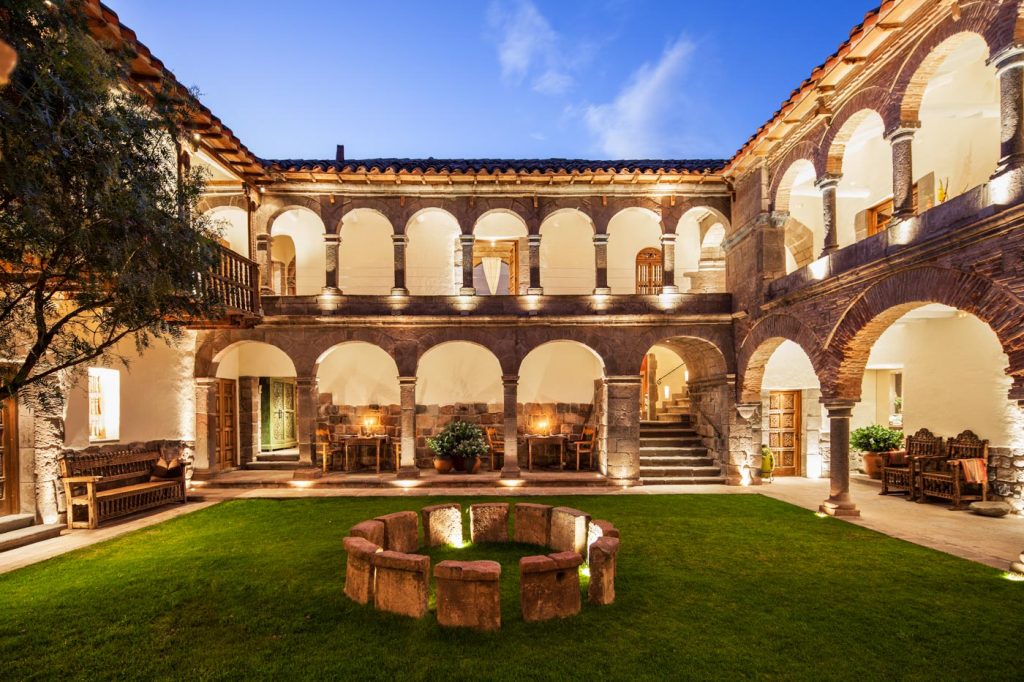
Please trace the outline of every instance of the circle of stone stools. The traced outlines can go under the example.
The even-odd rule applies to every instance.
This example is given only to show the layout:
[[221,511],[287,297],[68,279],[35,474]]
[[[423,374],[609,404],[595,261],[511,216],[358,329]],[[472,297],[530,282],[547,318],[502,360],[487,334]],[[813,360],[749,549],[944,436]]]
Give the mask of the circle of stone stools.
[[977,501],[971,503],[967,508],[972,512],[982,516],[998,518],[1005,516],[1012,510],[1008,503],[1000,501]]
[[[592,519],[587,513],[576,509],[531,503],[514,504],[513,541],[550,548],[553,553],[523,557],[520,561],[520,597],[523,620],[533,622],[578,615],[582,607],[579,578],[581,565],[589,563],[588,602],[597,605],[611,604],[615,598],[615,576],[620,532],[608,521]],[[430,582],[430,557],[414,553],[421,547],[464,546],[461,504],[449,503],[423,507],[418,514],[413,511],[396,512],[355,524],[343,540],[347,556],[344,594],[359,604],[372,604],[376,610],[417,618],[427,614]],[[501,565],[493,560],[463,561],[446,560],[435,565],[433,573],[437,595],[436,614],[439,624],[445,627],[466,627],[481,630],[499,630],[501,623],[500,592]],[[469,507],[471,542],[476,543],[504,543],[509,541],[510,504],[506,503],[477,503]]]

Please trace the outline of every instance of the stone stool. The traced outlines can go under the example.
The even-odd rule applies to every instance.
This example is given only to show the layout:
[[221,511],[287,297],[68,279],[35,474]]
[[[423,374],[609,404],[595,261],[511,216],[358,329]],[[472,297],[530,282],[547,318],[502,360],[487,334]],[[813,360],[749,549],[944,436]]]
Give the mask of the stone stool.
[[419,548],[418,514],[412,511],[394,512],[374,519],[383,523],[385,531],[385,540],[383,546],[386,550],[405,553],[412,552]]
[[428,605],[430,559],[426,556],[392,551],[384,551],[374,554],[372,559],[376,578],[373,593],[374,607],[378,610],[418,618],[426,614]]
[[367,520],[354,525],[349,531],[350,536],[363,538],[381,547],[385,546],[385,527],[383,522],[376,520]]
[[607,605],[613,603],[615,599],[615,582],[617,555],[620,541],[617,537],[603,536],[589,546],[590,558],[589,564],[590,580],[588,590],[588,599],[590,603],[598,605]]
[[589,515],[579,510],[566,507],[555,507],[551,512],[549,543],[550,548],[559,552],[573,551],[581,555],[585,555],[587,546]]
[[435,568],[437,603],[436,613],[439,624],[446,627],[465,627],[488,631],[501,629],[500,580],[501,566],[498,562],[482,560],[465,562],[459,561],[442,561]]
[[431,547],[446,545],[461,547],[463,543],[463,532],[461,512],[461,506],[457,503],[449,503],[424,507],[421,511],[421,518],[424,536],[424,546]]
[[548,505],[531,503],[516,503],[514,513],[514,540],[518,543],[537,545],[547,547],[549,540],[549,530],[552,507]]
[[534,622],[577,615],[581,609],[581,602],[579,576],[579,568],[583,560],[580,554],[571,551],[544,555],[523,557],[520,561],[520,594],[523,619],[528,622]]
[[508,525],[509,503],[481,503],[470,505],[471,538],[473,543],[484,542],[508,542]]
[[375,570],[373,564],[373,556],[383,550],[379,546],[361,537],[344,537],[344,547],[347,553],[346,573],[344,590],[346,595],[354,601],[360,604],[368,604],[373,598],[374,578]]

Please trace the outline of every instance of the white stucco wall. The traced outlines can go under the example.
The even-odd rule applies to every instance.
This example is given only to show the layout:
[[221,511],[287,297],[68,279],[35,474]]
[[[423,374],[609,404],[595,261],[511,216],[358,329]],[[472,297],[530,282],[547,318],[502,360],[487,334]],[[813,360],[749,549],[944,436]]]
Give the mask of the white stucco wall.
[[613,294],[636,294],[636,256],[643,249],[651,247],[661,250],[661,230],[658,216],[649,210],[637,208],[628,208],[616,214],[610,221],[608,227],[608,284]]
[[593,238],[594,230],[588,217],[577,211],[559,211],[544,221],[540,229],[541,236],[540,255],[541,284],[546,295],[571,294],[591,294],[595,288],[596,272]]
[[782,343],[773,354],[766,365],[762,381],[762,390],[779,390],[818,389],[820,385],[809,358],[798,344],[787,340]]
[[397,365],[385,350],[371,344],[358,342],[343,344],[330,351],[320,364],[317,374],[319,393],[332,393],[332,404],[354,406],[399,404],[400,400]]
[[[136,353],[134,341],[125,340],[115,348],[115,352],[127,358],[129,362],[127,368],[115,359],[104,365],[98,362],[90,366],[107,366],[120,372],[120,415],[119,440],[109,442],[126,443],[159,439],[176,440],[195,440],[194,354],[196,332],[186,332],[179,345],[172,346],[156,340],[141,356]],[[67,394],[65,413],[65,446],[71,448],[84,448],[89,446],[89,414],[87,374],[84,367]]]
[[315,295],[320,293],[326,282],[326,261],[324,239],[324,227],[318,216],[309,210],[296,208],[285,211],[272,222],[271,235],[286,235],[291,237],[294,244],[296,264],[296,295]]
[[837,189],[837,234],[839,247],[848,246],[856,241],[855,221],[857,213],[878,203],[892,195],[892,156],[890,143],[883,138],[884,125],[878,114],[872,113],[855,129],[845,149],[842,168],[842,178]]
[[503,399],[502,372],[497,358],[486,348],[467,342],[449,342],[432,348],[421,357],[417,372],[416,399],[418,405],[444,405],[458,403],[478,403],[501,404]]
[[462,281],[455,278],[455,251],[459,242],[460,228],[454,216],[442,210],[428,209],[414,215],[407,228],[408,241],[406,255],[406,285],[412,295],[456,295]]
[[217,366],[216,378],[235,379],[242,376],[279,377],[295,377],[296,373],[293,363],[284,351],[272,345],[258,342],[239,343],[224,354]]
[[218,207],[207,213],[224,239],[228,242],[229,248],[243,256],[249,257],[248,219],[246,211],[238,207]]
[[603,376],[603,366],[598,357],[589,349],[573,341],[555,341],[541,346],[530,352],[522,362],[519,372],[518,403],[593,403],[594,382]]
[[662,408],[665,401],[665,386],[669,388],[669,400],[673,400],[673,396],[685,393],[687,371],[685,367],[672,371],[684,363],[682,358],[672,350],[661,346],[655,346],[648,352],[654,354],[657,365],[655,379],[662,378],[662,382],[657,388],[658,398],[655,405]]
[[362,209],[347,213],[341,225],[339,252],[339,286],[345,294],[362,295],[388,295],[394,284],[394,247],[392,238],[393,230],[387,218],[377,211]]

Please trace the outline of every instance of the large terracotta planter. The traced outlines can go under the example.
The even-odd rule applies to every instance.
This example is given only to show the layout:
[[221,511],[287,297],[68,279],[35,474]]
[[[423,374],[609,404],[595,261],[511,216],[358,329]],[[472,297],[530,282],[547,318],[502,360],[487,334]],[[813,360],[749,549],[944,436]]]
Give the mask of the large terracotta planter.
[[453,460],[455,471],[474,474],[479,472],[481,464],[481,458],[475,458],[470,459],[462,458],[456,458]]
[[436,458],[432,460],[435,468],[438,473],[447,473],[451,471],[453,464],[452,460],[447,460]]
[[882,453],[865,452],[862,457],[864,471],[871,479],[880,480],[882,475],[883,455]]

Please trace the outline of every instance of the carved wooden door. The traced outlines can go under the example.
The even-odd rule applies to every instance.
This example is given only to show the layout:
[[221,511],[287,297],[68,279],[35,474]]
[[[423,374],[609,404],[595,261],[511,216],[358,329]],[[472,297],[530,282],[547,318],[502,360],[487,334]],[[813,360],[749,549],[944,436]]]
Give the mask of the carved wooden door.
[[12,398],[0,402],[0,516],[19,512],[18,461],[17,431],[16,427],[17,419],[16,403]]
[[218,379],[217,384],[218,403],[217,422],[216,464],[221,468],[235,466],[237,450],[236,389],[236,380]]
[[800,427],[800,391],[774,391],[769,394],[768,427],[769,446],[775,455],[775,476],[796,476],[801,474]]
[[295,447],[297,443],[295,416],[296,386],[294,379],[266,378],[261,379],[262,449],[266,451]]
[[641,250],[636,257],[636,294],[642,294],[651,295],[660,293],[662,285],[662,272],[663,268],[662,253],[660,249],[651,247]]

